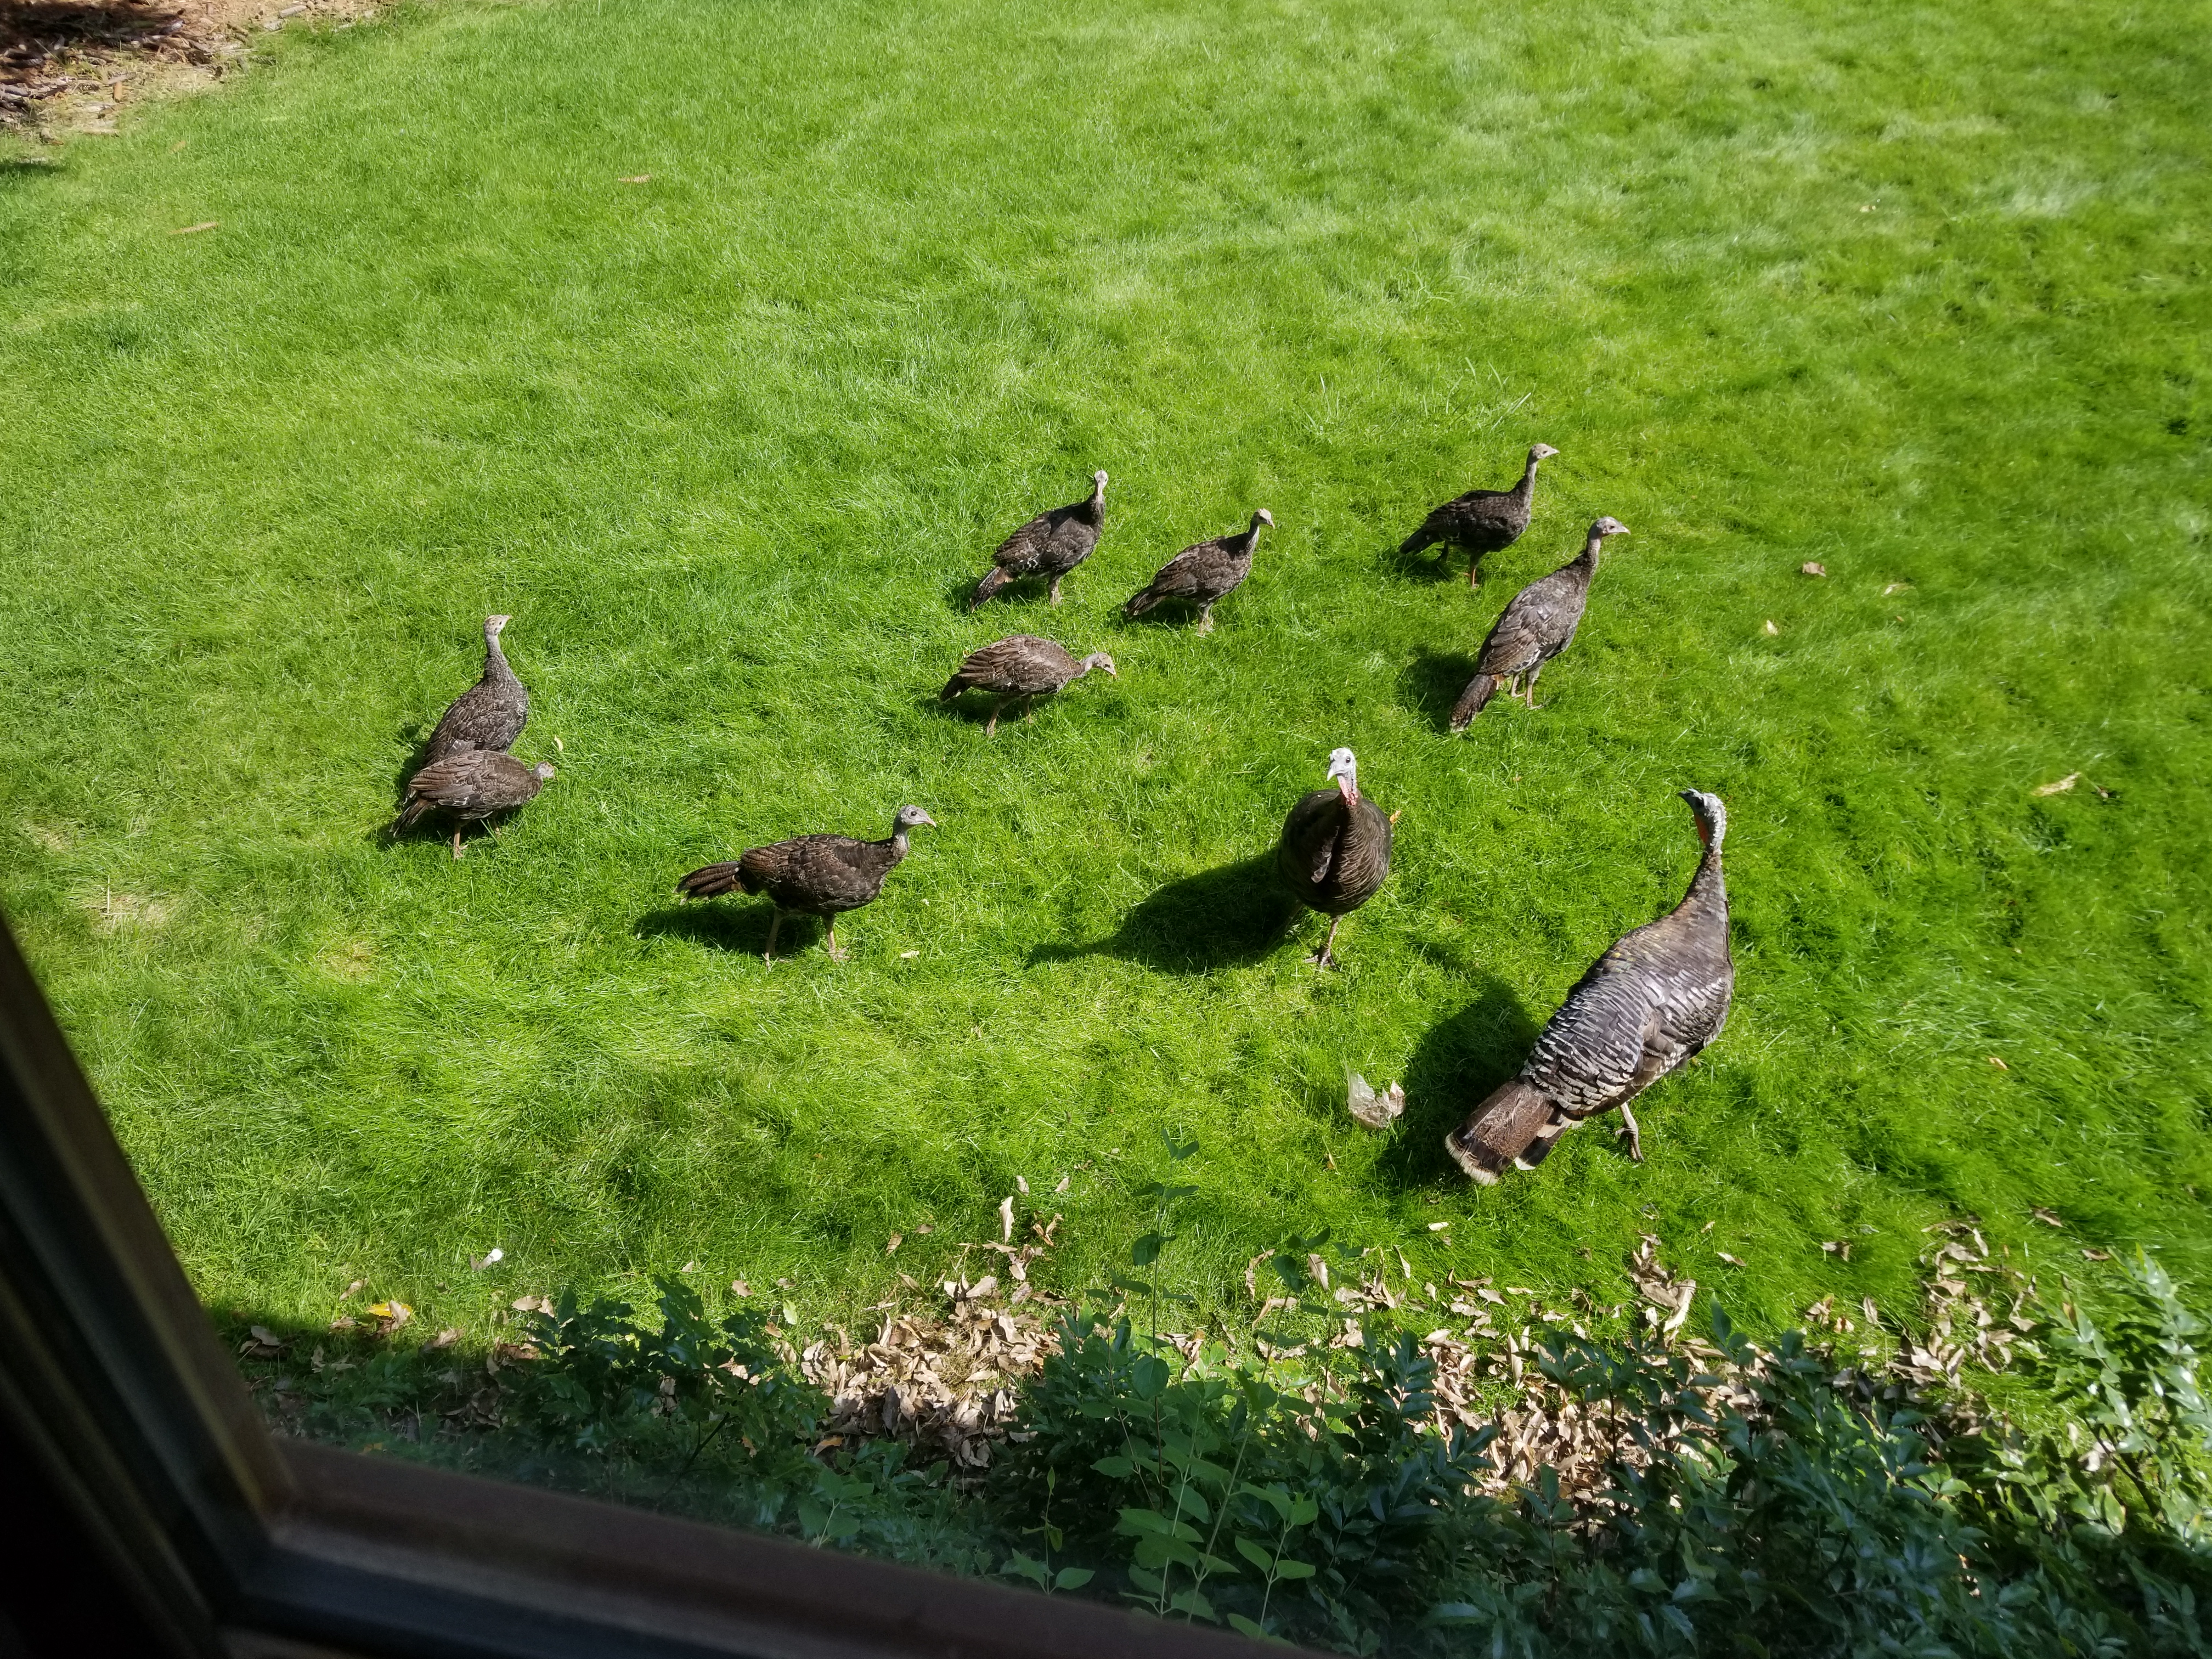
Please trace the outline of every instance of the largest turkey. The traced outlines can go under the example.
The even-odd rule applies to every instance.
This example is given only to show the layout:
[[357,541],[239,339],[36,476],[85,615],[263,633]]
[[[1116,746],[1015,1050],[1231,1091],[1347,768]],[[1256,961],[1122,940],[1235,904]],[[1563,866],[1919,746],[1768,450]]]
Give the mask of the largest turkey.
[[1511,545],[1528,528],[1531,519],[1534,488],[1540,462],[1559,453],[1549,445],[1539,443],[1528,451],[1523,476],[1515,486],[1504,490],[1473,489],[1430,511],[1419,528],[1401,544],[1400,554],[1409,556],[1433,544],[1441,544],[1447,557],[1451,548],[1464,548],[1470,555],[1468,585],[1476,586],[1482,557]]
[[1619,1109],[1632,1157],[1641,1162],[1640,1133],[1629,1107],[1634,1097],[1718,1038],[1729,1012],[1734,979],[1729,939],[1729,908],[1721,860],[1727,811],[1717,796],[1690,789],[1680,795],[1691,806],[1705,853],[1682,901],[1671,913],[1622,937],[1586,972],[1546,1026],[1517,1077],[1497,1089],[1445,1142],[1449,1156],[1476,1182],[1489,1185],[1508,1167],[1532,1168],[1546,1156],[1559,1134],[1595,1114]]

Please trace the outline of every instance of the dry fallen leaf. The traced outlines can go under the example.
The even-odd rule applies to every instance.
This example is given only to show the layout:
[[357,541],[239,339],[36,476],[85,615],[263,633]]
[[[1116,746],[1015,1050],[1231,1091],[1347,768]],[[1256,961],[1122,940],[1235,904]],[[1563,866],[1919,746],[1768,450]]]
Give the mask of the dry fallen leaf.
[[1025,1196],[1029,1194],[1030,1189],[1025,1178],[1018,1175],[1016,1180],[1016,1184],[1018,1190],[1021,1194]]
[[1056,1194],[1066,1192],[1069,1188],[1072,1176],[1065,1174],[1060,1179],[1054,1189]]
[[1428,1230],[1433,1231],[1439,1231],[1446,1230],[1453,1224],[1448,1219],[1433,1222],[1427,1224]]
[[1988,1063],[1994,1067],[2002,1071],[2008,1071],[2009,1067],[2003,1060],[1999,1057],[1993,1055],[1988,1057]]
[[619,179],[618,182],[635,185],[648,182],[654,176],[647,173],[636,175],[625,176]]
[[699,1265],[696,1260],[688,1261],[680,1272],[686,1273],[696,1273],[699,1269]]
[[504,1253],[502,1248],[494,1247],[483,1256],[471,1258],[471,1264],[473,1270],[482,1272],[503,1260]]
[[729,1287],[732,1293],[741,1298],[749,1297],[750,1293],[747,1282],[741,1279],[738,1279],[732,1280]]
[[2033,1218],[2055,1229],[2063,1229],[2064,1224],[2055,1212],[2047,1208],[2039,1206],[2031,1210]]
[[209,221],[173,229],[169,234],[173,235],[181,235],[196,234],[216,228],[221,222]]
[[2095,1262],[2112,1260],[2112,1252],[2102,1249],[2085,1248],[2081,1251],[2084,1258]]
[[1769,619],[1765,623],[1763,630],[1765,635],[1771,636],[1778,635],[1781,630],[1777,623],[1772,619]]
[[2071,791],[2082,775],[2076,771],[2054,781],[2035,787],[2031,793],[2037,796],[2047,796]]
[[430,1350],[441,1350],[453,1346],[459,1339],[460,1334],[457,1328],[448,1327],[441,1331],[424,1346]]
[[998,1206],[1002,1231],[1002,1242],[1010,1243],[1013,1229],[1013,1217],[1014,1196],[1009,1194]]
[[903,1240],[903,1235],[896,1231],[890,1235],[884,1252],[887,1255],[895,1253],[900,1247]]
[[1800,566],[1802,574],[1815,577],[1825,577],[1827,574],[1823,564],[1813,562],[1806,562]]
[[1899,592],[1910,590],[1912,586],[1911,582],[1899,581],[1890,583],[1885,586],[1881,592],[1883,597],[1889,597]]
[[1726,1251],[1719,1251],[1716,1253],[1721,1261],[1733,1266],[1741,1267],[1747,1265],[1741,1259]]
[[910,950],[900,952],[901,960],[916,958],[920,953],[918,950]]
[[1833,1255],[1846,1261],[1850,1261],[1851,1248],[1850,1241],[1823,1241],[1820,1248],[1825,1253]]

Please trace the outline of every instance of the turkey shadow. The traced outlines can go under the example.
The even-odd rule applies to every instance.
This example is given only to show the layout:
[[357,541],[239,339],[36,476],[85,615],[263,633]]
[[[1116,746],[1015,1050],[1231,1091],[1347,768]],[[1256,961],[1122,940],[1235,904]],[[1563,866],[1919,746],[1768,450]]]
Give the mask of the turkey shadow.
[[[766,902],[727,903],[712,900],[675,903],[645,914],[633,924],[632,933],[641,939],[678,938],[718,951],[739,951],[758,957],[766,949],[775,907]],[[815,923],[815,918],[787,915],[777,939],[779,956],[802,949],[813,943],[820,930],[818,925],[800,927],[800,922]]]
[[1433,585],[1452,580],[1465,583],[1467,552],[1460,548],[1433,544],[1415,552],[1404,552],[1402,542],[1392,542],[1376,557],[1379,567],[1399,580]]
[[1494,974],[1477,973],[1480,993],[1472,1003],[1431,1028],[1417,1043],[1403,1077],[1406,1109],[1376,1170],[1382,1177],[1402,1188],[1426,1188],[1444,1178],[1464,1179],[1444,1150],[1443,1140],[1495,1088],[1517,1073],[1540,1030],[1513,987]]
[[1030,952],[1030,963],[1095,955],[1110,955],[1167,972],[1195,973],[1255,961],[1286,945],[1289,928],[1303,911],[1281,885],[1272,852],[1168,883],[1133,906],[1113,936],[1088,945],[1039,946]]
[[1398,676],[1397,691],[1399,702],[1440,732],[1449,732],[1450,713],[1460,695],[1476,672],[1478,658],[1463,653],[1437,651],[1423,646],[1417,648],[1415,659]]

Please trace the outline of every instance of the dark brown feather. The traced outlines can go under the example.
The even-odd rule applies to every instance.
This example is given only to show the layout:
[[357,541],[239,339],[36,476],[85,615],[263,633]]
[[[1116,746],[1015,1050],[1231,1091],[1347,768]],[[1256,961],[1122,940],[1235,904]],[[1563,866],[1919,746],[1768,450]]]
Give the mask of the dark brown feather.
[[1271,521],[1256,514],[1247,529],[1187,547],[1156,573],[1150,584],[1125,604],[1125,612],[1133,617],[1145,614],[1166,599],[1183,599],[1207,608],[1238,587],[1249,574],[1260,531]]
[[1278,871],[1303,905],[1327,915],[1342,915],[1363,905],[1378,890],[1389,874],[1393,828],[1387,815],[1364,795],[1349,801],[1334,787],[1303,796],[1288,814],[1278,844]]
[[464,822],[485,820],[496,813],[522,805],[536,797],[551,768],[540,771],[503,752],[483,750],[463,750],[423,768],[409,779],[407,799],[397,827],[409,828],[432,810],[447,810]]
[[425,745],[425,763],[441,760],[452,754],[471,750],[504,750],[511,747],[526,726],[529,708],[529,695],[508,664],[499,641],[499,629],[488,623],[485,634],[486,661],[480,680],[447,708]]
[[1091,556],[1103,532],[1104,483],[1095,480],[1093,491],[1086,499],[1038,514],[1012,532],[994,553],[994,569],[986,574],[971,595],[970,608],[976,608],[1018,577],[1042,576],[1055,583]]
[[1007,696],[1037,696],[1059,691],[1081,671],[1077,659],[1056,641],[1024,634],[1000,640],[968,654],[940,693],[940,700],[950,702],[971,688]]
[[1521,480],[1508,490],[1471,489],[1431,510],[1418,530],[1401,545],[1401,554],[1410,556],[1432,545],[1464,549],[1471,553],[1470,580],[1484,556],[1510,547],[1528,529],[1532,515],[1534,486],[1541,453],[1532,448]]

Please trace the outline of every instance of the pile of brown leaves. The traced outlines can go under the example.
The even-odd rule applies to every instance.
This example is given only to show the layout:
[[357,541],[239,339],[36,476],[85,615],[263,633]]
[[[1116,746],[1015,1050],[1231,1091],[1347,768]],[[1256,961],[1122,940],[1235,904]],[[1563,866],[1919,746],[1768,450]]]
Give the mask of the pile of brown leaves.
[[1042,1301],[1030,1310],[997,1306],[999,1284],[994,1274],[974,1283],[950,1280],[944,1287],[950,1305],[941,1313],[887,1311],[876,1340],[856,1347],[834,1348],[826,1341],[815,1341],[800,1356],[801,1373],[830,1396],[833,1408],[824,1425],[824,1446],[887,1437],[943,1455],[957,1474],[981,1471],[991,1462],[993,1444],[1013,1428],[1017,1384],[1035,1374],[1058,1344],[1041,1319]]
[[212,83],[242,53],[254,33],[281,28],[287,19],[309,15],[347,19],[370,10],[369,0],[183,0],[183,3],[155,3],[146,0],[6,0],[0,3],[0,127],[47,130],[64,122],[83,132],[112,132],[116,112],[124,102],[152,94]]

